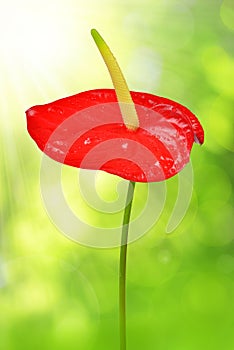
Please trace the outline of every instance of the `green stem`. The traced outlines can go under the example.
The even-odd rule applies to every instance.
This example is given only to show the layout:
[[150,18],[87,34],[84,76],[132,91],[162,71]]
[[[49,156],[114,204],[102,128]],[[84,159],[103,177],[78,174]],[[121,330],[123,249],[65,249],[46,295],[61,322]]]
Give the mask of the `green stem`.
[[125,208],[123,222],[120,253],[119,278],[119,312],[120,334],[120,350],[126,350],[126,272],[127,252],[128,238],[129,224],[131,213],[132,204],[135,186],[135,182],[130,181],[129,184],[126,203],[128,203]]

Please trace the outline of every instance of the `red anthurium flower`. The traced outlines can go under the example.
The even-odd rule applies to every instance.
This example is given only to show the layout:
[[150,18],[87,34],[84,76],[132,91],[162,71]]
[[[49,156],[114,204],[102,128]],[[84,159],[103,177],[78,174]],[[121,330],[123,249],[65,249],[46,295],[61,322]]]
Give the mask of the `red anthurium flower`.
[[119,274],[119,300],[120,350],[126,350],[126,262],[128,239],[128,233],[135,182],[148,182],[161,181],[171,177],[179,172],[189,161],[190,153],[194,142],[202,144],[204,140],[204,133],[202,127],[194,114],[180,104],[165,98],[141,92],[130,92],[119,66],[109,48],[96,30],[92,30],[92,35],[108,68],[115,89],[101,89],[88,91],[44,105],[32,107],[26,112],[28,129],[29,133],[43,152],[56,161],[79,168],[103,170],[130,180],[126,198],[126,206],[124,210],[121,239]]
[[[117,101],[115,90],[100,89],[85,92],[44,105],[30,108],[27,112],[28,131],[41,150],[54,159],[68,165],[90,169],[100,169],[132,181],[141,182],[160,181],[171,177],[179,172],[189,160],[190,152],[194,141],[202,144],[204,139],[203,130],[198,120],[188,109],[173,101],[146,93],[130,92],[139,117],[139,126],[137,130],[129,130],[122,121],[121,114]],[[83,160],[90,154],[86,161]],[[90,152],[93,148],[92,157]],[[103,107],[106,108],[103,113]]]
[[148,182],[161,181],[171,177],[179,172],[189,161],[190,153],[194,142],[202,144],[204,140],[204,132],[198,120],[193,113],[179,103],[165,98],[142,92],[129,92],[128,88],[117,63],[103,40],[94,29],[92,34],[109,69],[115,89],[101,89],[88,91],[47,104],[33,107],[26,112],[27,118],[28,132],[42,151],[55,160],[75,167],[89,169],[99,169],[135,182]]

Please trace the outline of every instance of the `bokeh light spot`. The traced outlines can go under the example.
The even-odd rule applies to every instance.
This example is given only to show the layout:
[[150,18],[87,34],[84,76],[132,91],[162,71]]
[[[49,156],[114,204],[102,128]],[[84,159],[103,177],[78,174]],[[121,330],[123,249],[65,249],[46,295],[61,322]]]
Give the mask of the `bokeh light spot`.
[[199,241],[206,245],[215,247],[219,246],[223,246],[231,242],[234,238],[234,234],[233,230],[234,224],[234,209],[231,205],[227,204],[217,201],[210,200],[205,202],[200,205],[199,210],[199,215],[197,216],[196,225],[194,225],[192,229],[195,236]]
[[217,264],[217,268],[219,272],[227,274],[232,273],[234,270],[234,257],[228,254],[222,254],[218,259]]
[[220,94],[232,97],[234,96],[234,84],[230,83],[234,81],[234,61],[222,47],[218,46],[209,46],[204,49],[202,58],[205,71],[209,84]]
[[[227,203],[230,198],[232,191],[232,186],[230,178],[228,175],[221,167],[211,163],[211,164],[206,162],[201,164],[200,170],[203,174],[200,180],[200,183],[196,190],[199,196],[199,200],[200,204],[209,201],[209,202],[213,201],[214,202],[212,206],[213,208],[219,204]],[[212,173],[215,176],[211,176]],[[206,189],[204,192],[204,188]],[[217,184],[218,181],[218,186]]]
[[221,5],[220,10],[220,16],[222,20],[222,21],[227,28],[231,30],[234,30],[234,4],[233,0],[224,0]]
[[187,285],[184,290],[183,301],[183,306],[190,309],[195,312],[204,314],[209,313],[215,314],[223,312],[223,309],[227,309],[228,305],[228,295],[226,283],[223,283],[224,281],[215,276],[211,276],[206,274],[201,274],[192,278]]
[[234,152],[234,129],[233,106],[233,102],[224,96],[220,96],[215,99],[208,112],[207,129],[208,127],[209,132],[212,136],[212,138],[216,141],[218,145],[230,151]]
[[[136,49],[131,58],[131,62],[127,68],[127,74],[130,86],[134,86],[134,90],[139,91],[145,91],[143,90],[151,91],[155,89],[159,86],[162,68],[162,60],[160,56],[153,50],[149,48],[145,47],[140,48]],[[144,83],[147,81],[147,84]]]

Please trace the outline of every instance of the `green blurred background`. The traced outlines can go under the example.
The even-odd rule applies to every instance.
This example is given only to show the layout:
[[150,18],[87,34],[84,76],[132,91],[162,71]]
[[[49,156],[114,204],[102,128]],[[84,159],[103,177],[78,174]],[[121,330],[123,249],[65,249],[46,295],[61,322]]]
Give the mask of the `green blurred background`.
[[[191,155],[195,181],[191,204],[181,225],[169,236],[165,230],[175,202],[178,186],[177,176],[167,182],[167,198],[161,218],[148,233],[129,247],[128,266],[128,349],[171,350],[219,349],[230,350],[234,348],[234,230],[233,185],[234,181],[233,142],[234,122],[233,112],[234,80],[233,41],[234,19],[233,0],[130,0],[126,2],[117,0],[82,1],[78,0],[11,0],[0,5],[0,236],[0,350],[32,349],[65,350],[118,349],[118,249],[94,249],[73,243],[58,231],[47,215],[40,196],[40,170],[41,154],[27,134],[24,111],[32,105],[41,104],[88,89],[111,87],[110,78],[90,35],[90,29],[94,27],[102,33],[118,59],[132,90],[149,92],[171,98],[189,107],[198,117],[205,129],[205,144],[201,147],[195,145]],[[81,199],[77,183],[76,169],[65,168],[64,173],[64,191],[70,206],[88,222],[107,227],[113,223],[113,216],[92,210]],[[101,174],[98,190],[104,201],[116,198],[116,177]],[[135,210],[142,205],[141,201],[146,185],[138,185]],[[122,219],[120,213],[116,218],[116,222]]]

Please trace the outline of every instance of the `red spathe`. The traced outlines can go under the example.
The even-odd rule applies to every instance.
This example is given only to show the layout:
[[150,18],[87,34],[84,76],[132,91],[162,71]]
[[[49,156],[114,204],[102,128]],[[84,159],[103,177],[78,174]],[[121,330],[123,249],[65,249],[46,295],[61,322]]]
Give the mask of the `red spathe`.
[[201,145],[204,141],[204,133],[201,125],[196,117],[185,107],[174,101],[147,93],[137,92],[130,92],[139,118],[139,128],[135,131],[127,129],[123,122],[115,91],[111,89],[99,89],[84,92],[43,105],[35,106],[26,111],[28,132],[43,152],[56,161],[79,168],[101,170],[120,176],[125,179],[137,182],[153,182],[165,180],[177,174],[188,163],[192,146],[195,141]]

